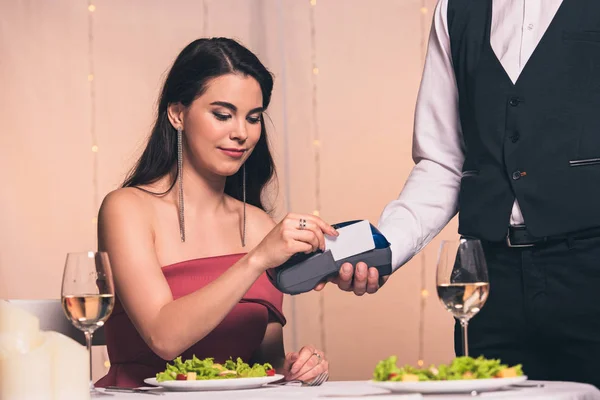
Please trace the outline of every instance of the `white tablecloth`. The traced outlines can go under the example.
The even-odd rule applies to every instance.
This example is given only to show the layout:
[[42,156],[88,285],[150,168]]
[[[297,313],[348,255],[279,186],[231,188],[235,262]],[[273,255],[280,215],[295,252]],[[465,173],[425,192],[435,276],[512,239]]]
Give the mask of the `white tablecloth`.
[[289,399],[350,400],[383,400],[392,399],[411,400],[415,399],[434,400],[451,400],[484,398],[489,399],[524,399],[547,400],[600,400],[600,391],[591,385],[566,382],[544,382],[544,388],[523,388],[481,393],[475,398],[468,394],[464,395],[446,395],[392,394],[385,390],[374,387],[363,381],[338,381],[336,382],[328,382],[318,387],[301,387],[289,386],[267,387],[257,389],[214,392],[167,392],[162,396],[157,396],[146,394],[115,393],[113,397],[105,399],[120,400],[140,399],[175,400],[203,400],[207,399],[232,400],[242,399],[249,400]]

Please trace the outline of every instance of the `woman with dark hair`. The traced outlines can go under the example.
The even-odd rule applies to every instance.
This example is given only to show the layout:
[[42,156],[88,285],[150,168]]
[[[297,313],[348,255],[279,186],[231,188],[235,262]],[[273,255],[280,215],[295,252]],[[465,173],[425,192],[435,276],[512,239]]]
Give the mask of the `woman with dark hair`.
[[282,330],[285,320],[282,311],[282,294],[271,285],[264,272],[281,264],[294,254],[325,248],[324,234],[338,235],[331,226],[314,215],[287,215],[277,226],[266,212],[261,196],[266,184],[274,177],[275,169],[269,149],[263,115],[269,104],[273,85],[272,76],[253,53],[235,41],[224,38],[194,40],[179,54],[168,75],[159,101],[157,119],[144,152],[121,188],[109,194],[101,206],[98,225],[99,249],[109,253],[118,297],[113,313],[104,326],[111,368],[96,386],[136,387],[165,368],[165,361],[181,355],[183,359],[213,357],[217,363],[240,357],[247,362],[268,362],[288,379],[311,381],[328,371],[328,363],[323,353],[310,346],[284,354]]

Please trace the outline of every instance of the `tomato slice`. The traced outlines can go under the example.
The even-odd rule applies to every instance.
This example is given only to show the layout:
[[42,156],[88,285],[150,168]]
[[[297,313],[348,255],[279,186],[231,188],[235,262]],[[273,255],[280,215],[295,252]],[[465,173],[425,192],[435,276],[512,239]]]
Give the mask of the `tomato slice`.
[[399,374],[395,373],[391,373],[388,375],[388,379],[391,379],[397,376]]
[[275,375],[275,371],[274,369],[270,369],[266,371],[268,377],[269,376],[273,376]]
[[177,374],[176,376],[176,380],[187,380],[187,376],[184,374]]

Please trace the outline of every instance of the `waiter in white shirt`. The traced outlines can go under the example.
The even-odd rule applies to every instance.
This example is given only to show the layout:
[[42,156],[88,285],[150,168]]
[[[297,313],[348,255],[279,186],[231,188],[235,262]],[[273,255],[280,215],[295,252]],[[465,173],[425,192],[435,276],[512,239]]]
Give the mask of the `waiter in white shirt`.
[[[422,249],[459,212],[459,234],[482,239],[489,270],[490,296],[482,310],[469,324],[470,354],[498,358],[509,365],[521,363],[530,379],[580,381],[600,386],[600,203],[600,0],[440,0],[436,8],[416,110],[413,149],[415,165],[398,199],[390,203],[382,213],[379,228],[392,244],[393,266],[397,269]],[[367,281],[366,266],[358,265],[355,277],[341,270],[338,285],[359,295],[378,290],[373,268]],[[462,354],[460,335],[455,335],[456,353]]]

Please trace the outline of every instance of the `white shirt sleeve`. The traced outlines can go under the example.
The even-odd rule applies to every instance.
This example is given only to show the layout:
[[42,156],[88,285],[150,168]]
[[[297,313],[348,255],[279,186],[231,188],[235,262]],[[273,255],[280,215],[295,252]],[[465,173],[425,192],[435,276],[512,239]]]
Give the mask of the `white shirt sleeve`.
[[448,0],[440,0],[435,9],[423,74],[416,105],[412,153],[415,164],[398,198],[385,207],[379,221],[379,228],[391,244],[392,254],[392,266],[394,271],[409,260],[434,238],[456,214],[458,210],[458,196],[464,159],[464,147],[458,109],[458,92],[452,63],[447,22]]

